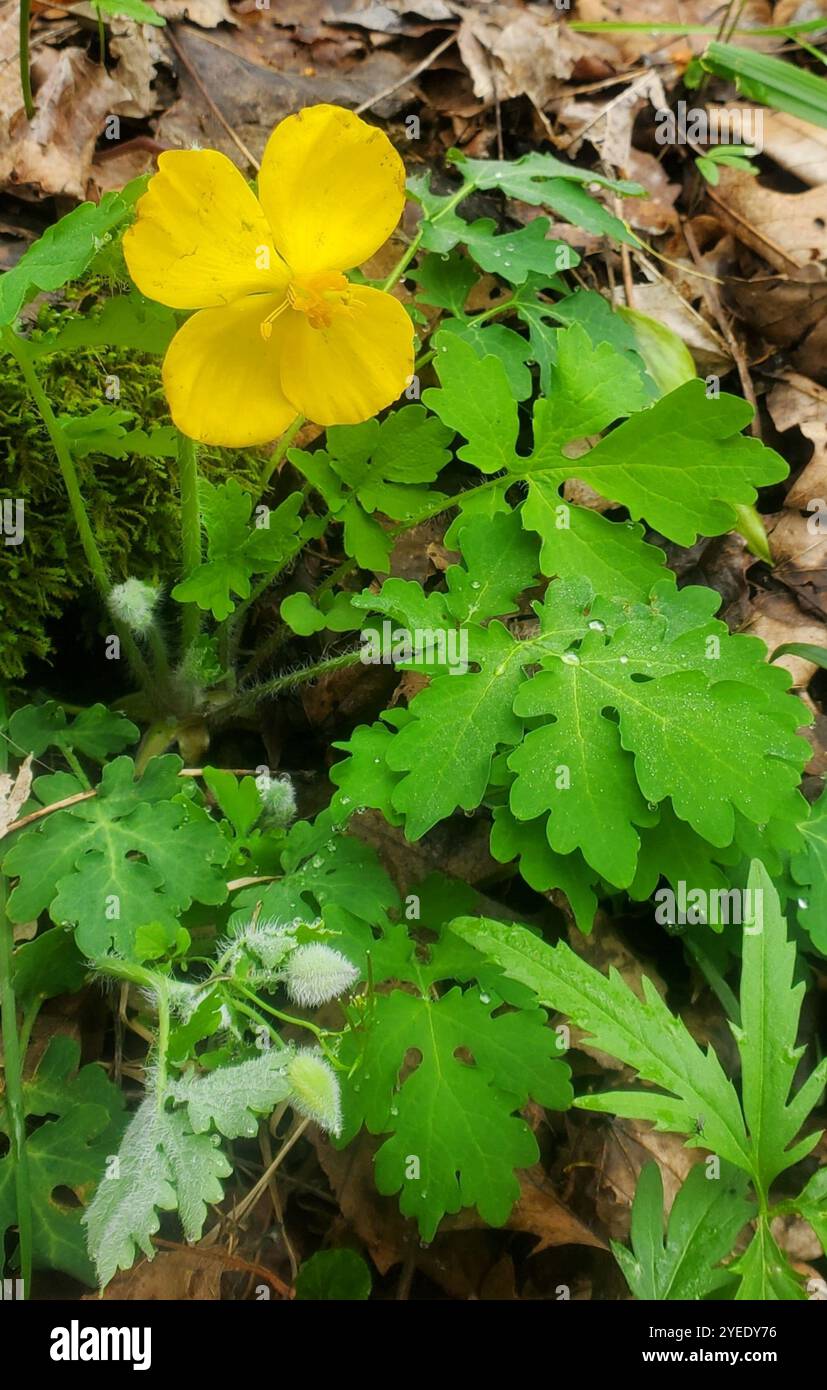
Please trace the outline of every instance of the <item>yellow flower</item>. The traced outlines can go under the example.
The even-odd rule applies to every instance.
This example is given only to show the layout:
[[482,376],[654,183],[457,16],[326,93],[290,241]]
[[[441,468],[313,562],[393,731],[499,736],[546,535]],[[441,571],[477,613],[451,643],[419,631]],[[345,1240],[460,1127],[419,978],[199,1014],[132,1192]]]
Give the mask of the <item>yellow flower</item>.
[[174,422],[184,433],[201,442],[233,446],[263,443],[278,436],[298,413],[323,426],[367,420],[398,397],[413,369],[413,327],[401,304],[389,293],[347,282],[344,272],[364,262],[382,245],[398,222],[404,203],[404,166],[385,134],[340,107],[318,104],[285,119],[273,131],[264,154],[256,198],[233,162],[217,151],[169,151],[159,155],[159,166],[137,208],[137,220],[124,236],[124,254],[134,282],[146,296],[176,309],[197,309],[173,338],[164,361],[163,380]]

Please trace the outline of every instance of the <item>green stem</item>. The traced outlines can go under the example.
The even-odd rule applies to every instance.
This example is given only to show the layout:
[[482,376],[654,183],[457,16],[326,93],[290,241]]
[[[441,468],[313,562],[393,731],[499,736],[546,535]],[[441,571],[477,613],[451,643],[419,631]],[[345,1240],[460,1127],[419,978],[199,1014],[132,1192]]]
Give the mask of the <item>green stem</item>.
[[[7,325],[2,330],[2,342],[17,363],[29,391],[45,425],[55,452],[81,543],[92,577],[107,610],[111,584],[90,523],[73,458],[64,434],[33,366],[26,343]],[[117,633],[130,663],[146,689],[151,690],[151,675],[133,636],[123,625],[113,619]]]
[[292,442],[305,422],[305,416],[297,415],[293,422],[281,436],[277,446],[270,457],[266,460],[260,475],[257,494],[259,498],[265,492],[274,471],[285,455]]
[[[182,554],[182,578],[188,578],[201,564],[202,552],[198,489],[197,446],[193,440],[179,432],[178,439],[178,460],[181,518]],[[185,654],[197,637],[201,626],[201,613],[195,601],[183,604],[181,623],[182,647]]]
[[285,1045],[279,1035],[277,1030],[261,1015],[233,995],[231,1001],[233,1007],[253,1020],[257,1026],[266,1029],[272,1040],[283,1050]]
[[12,976],[13,954],[13,929],[5,911],[6,881],[0,877],[0,1020],[2,1027],[3,1063],[6,1103],[9,1119],[11,1152],[14,1171],[16,1214],[19,1240],[20,1269],[25,1297],[30,1293],[33,1247],[32,1210],[31,1192],[26,1143],[25,1114],[22,1074],[22,1057],[16,1019],[16,1002]]
[[167,1057],[170,1033],[170,1014],[167,981],[163,976],[155,976],[154,983],[158,1007],[157,1065],[156,1078],[156,1102],[159,1110],[163,1108],[166,1093],[167,1079]]
[[[419,249],[424,235],[425,227],[422,225],[391,272],[380,287],[386,292],[390,291],[402,276]],[[474,186],[471,181],[466,181],[430,221],[430,225],[434,224],[451,211],[471,192]]]
[[308,1030],[315,1036],[324,1054],[335,1064],[337,1068],[341,1068],[341,1064],[330,1051],[326,1043],[327,1032],[316,1025],[306,1020],[289,1015],[267,1004],[251,991],[248,990],[238,982],[234,981],[234,988],[253,1001],[257,1006],[287,1025]]
[[349,652],[345,654],[257,684],[241,692],[231,700],[216,709],[209,717],[224,722],[227,718],[253,706],[261,700],[278,695],[284,691],[337,670],[358,664],[361,659],[361,650]]
[[35,113],[31,83],[29,48],[30,8],[31,0],[20,0],[19,29],[19,57],[21,86],[24,103],[25,114],[28,120],[32,120]]
[[83,788],[88,791],[91,787],[91,784],[79,760],[71,748],[65,747],[63,750],[63,755],[72,772]]

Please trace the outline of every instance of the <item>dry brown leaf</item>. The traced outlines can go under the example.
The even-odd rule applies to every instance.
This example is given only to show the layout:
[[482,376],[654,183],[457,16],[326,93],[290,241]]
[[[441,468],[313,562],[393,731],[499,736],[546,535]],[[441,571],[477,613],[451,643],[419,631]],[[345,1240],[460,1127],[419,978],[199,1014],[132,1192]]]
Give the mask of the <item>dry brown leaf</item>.
[[120,108],[120,114],[132,118],[142,118],[154,112],[162,103],[152,85],[158,65],[163,62],[172,67],[172,59],[166,42],[158,28],[150,25],[142,25],[121,19],[113,20],[108,52],[118,60],[114,76],[131,93],[131,101],[125,101]]
[[526,95],[541,111],[561,89],[561,83],[570,78],[579,59],[588,52],[588,46],[579,35],[571,32],[555,12],[519,10],[503,4],[496,4],[465,12],[457,36],[459,51],[471,76],[476,96],[488,104]]
[[184,19],[202,28],[212,29],[223,23],[237,25],[238,21],[226,0],[155,0],[154,8],[169,21]]
[[543,1166],[539,1163],[519,1174],[521,1194],[507,1223],[508,1228],[540,1237],[538,1243],[532,1250],[533,1255],[551,1247],[574,1244],[607,1249],[606,1243],[579,1220],[559,1196]]
[[[771,654],[778,646],[791,642],[801,642],[827,647],[827,625],[815,617],[803,614],[792,596],[782,593],[760,593],[755,601],[750,619],[742,629],[746,633],[762,638]],[[794,689],[805,689],[817,669],[814,664],[798,656],[782,655],[776,662],[792,674]]]
[[[807,185],[814,186],[827,183],[827,131],[785,112],[762,109],[763,130],[762,151],[781,167],[793,174]],[[737,110],[740,104],[730,103],[728,109]]]
[[[775,565],[774,571],[777,578],[802,598],[809,611],[827,615],[827,527],[823,526],[817,516],[803,516],[797,512],[786,510],[777,515],[774,522],[767,521]],[[797,637],[789,640],[803,640]]]
[[[345,1220],[365,1244],[381,1274],[408,1258],[455,1297],[476,1293],[488,1267],[492,1252],[491,1231],[472,1208],[444,1218],[434,1239],[428,1246],[421,1246],[415,1223],[401,1216],[396,1199],[377,1194],[373,1173],[373,1158],[380,1141],[362,1132],[344,1150],[336,1151],[320,1131],[311,1136],[321,1164],[331,1184]],[[556,1246],[575,1244],[605,1249],[605,1242],[579,1220],[558,1197],[549,1178],[538,1164],[518,1174],[522,1193],[506,1224],[508,1229],[536,1236],[539,1241],[532,1254]],[[476,1259],[469,1272],[459,1254],[470,1244]]]
[[642,231],[649,236],[658,236],[674,230],[680,223],[674,205],[681,190],[680,184],[671,182],[662,164],[653,154],[632,147],[624,169],[624,176],[643,185],[649,194],[649,198],[628,198],[621,202],[621,215],[634,228]]
[[133,99],[129,90],[99,65],[91,62],[81,48],[43,49],[32,64],[36,111],[32,121],[28,123],[21,109],[11,122],[10,141],[0,157],[0,184],[30,196],[64,195],[81,200],[86,196],[87,181],[96,142],[109,116],[118,114]]
[[698,1151],[687,1149],[681,1137],[675,1134],[658,1132],[646,1123],[615,1118],[579,1129],[568,1168],[574,1173],[581,1169],[590,1174],[590,1195],[597,1218],[612,1239],[625,1240],[628,1236],[630,1213],[640,1171],[645,1163],[652,1160],[657,1162],[663,1181],[665,1207],[669,1210],[680,1187],[693,1166],[704,1158]]
[[[297,62],[282,71],[249,57],[243,33],[236,51],[234,35],[229,34],[214,42],[195,29],[181,28],[176,32],[177,43],[238,138],[259,159],[272,129],[282,118],[304,106],[325,101],[351,108],[371,99],[400,81],[400,87],[373,107],[372,114],[385,118],[409,106],[417,92],[403,80],[411,68],[399,54],[385,49],[370,52],[363,60],[309,69]],[[162,145],[179,148],[200,145],[220,149],[238,164],[245,164],[239,150],[212,112],[186,70],[179,71],[179,99],[159,118],[155,137]]]
[[28,754],[21,765],[15,779],[9,773],[0,773],[0,839],[6,834],[9,826],[16,820],[22,807],[28,798],[32,780],[32,754]]
[[635,308],[673,330],[685,344],[691,354],[700,375],[728,373],[732,366],[732,360],[724,341],[693,306],[666,280],[659,280],[653,283],[635,285]]
[[785,507],[800,511],[807,511],[809,504],[818,499],[827,499],[827,389],[795,372],[787,372],[786,380],[773,387],[767,398],[767,407],[776,429],[783,432],[795,427],[814,445],[812,457],[788,491],[784,503]]
[[[198,1301],[221,1300],[221,1277],[224,1270],[221,1260],[194,1250],[158,1251],[152,1261],[141,1260],[129,1270],[118,1272],[106,1287],[102,1296],[108,1300],[139,1301]],[[91,1294],[83,1296],[94,1300],[101,1295]]]
[[735,236],[781,272],[789,271],[791,266],[806,267],[827,257],[827,185],[797,193],[782,193],[762,186],[754,175],[724,168],[716,192],[715,208]]
[[821,1243],[809,1223],[794,1215],[775,1217],[771,1224],[772,1234],[782,1250],[794,1261],[807,1261],[818,1260],[822,1254]]

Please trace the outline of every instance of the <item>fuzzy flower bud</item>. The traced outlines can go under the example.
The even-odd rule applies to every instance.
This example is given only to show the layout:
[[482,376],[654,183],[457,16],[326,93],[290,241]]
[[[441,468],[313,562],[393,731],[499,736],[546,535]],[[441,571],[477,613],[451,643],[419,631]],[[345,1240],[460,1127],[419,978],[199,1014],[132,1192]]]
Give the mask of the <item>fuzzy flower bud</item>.
[[342,1127],[341,1098],[339,1083],[331,1066],[316,1052],[310,1049],[300,1049],[288,1064],[287,1075],[291,1089],[290,1101],[296,1111],[304,1115],[335,1136],[339,1135]]
[[285,830],[294,820],[296,813],[296,798],[294,788],[288,776],[271,778],[262,776],[257,782],[262,801],[262,825]]
[[288,994],[293,1001],[302,1007],[316,1007],[339,996],[358,979],[358,969],[341,953],[322,943],[310,943],[296,948],[288,959],[285,970],[285,981]]
[[139,634],[145,634],[152,625],[157,605],[161,595],[161,589],[136,578],[128,578],[124,582],[113,587],[108,600],[110,609],[115,618],[132,631]]

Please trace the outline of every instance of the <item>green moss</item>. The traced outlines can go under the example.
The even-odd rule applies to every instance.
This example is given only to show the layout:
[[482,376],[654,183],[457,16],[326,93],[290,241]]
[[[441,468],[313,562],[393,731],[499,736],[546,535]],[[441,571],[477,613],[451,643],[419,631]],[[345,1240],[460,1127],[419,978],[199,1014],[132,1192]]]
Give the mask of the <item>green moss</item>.
[[[0,453],[5,460],[2,495],[25,500],[25,539],[19,547],[0,544],[0,677],[19,680],[33,658],[54,659],[55,622],[68,602],[88,585],[86,564],[68,506],[64,486],[46,430],[32,404],[14,361],[0,356]],[[115,583],[130,575],[171,585],[177,580],[180,553],[176,467],[174,461],[131,457],[118,460],[95,454],[76,463],[94,532]],[[40,357],[37,370],[56,412],[84,415],[105,403],[105,378],[116,374],[120,383],[119,406],[134,413],[136,424],[145,428],[170,422],[161,384],[159,359],[119,349],[99,347]],[[231,476],[253,481],[261,466],[261,456],[211,448],[200,453],[202,474],[216,482]],[[36,333],[66,322],[66,312],[47,306],[40,312]]]

